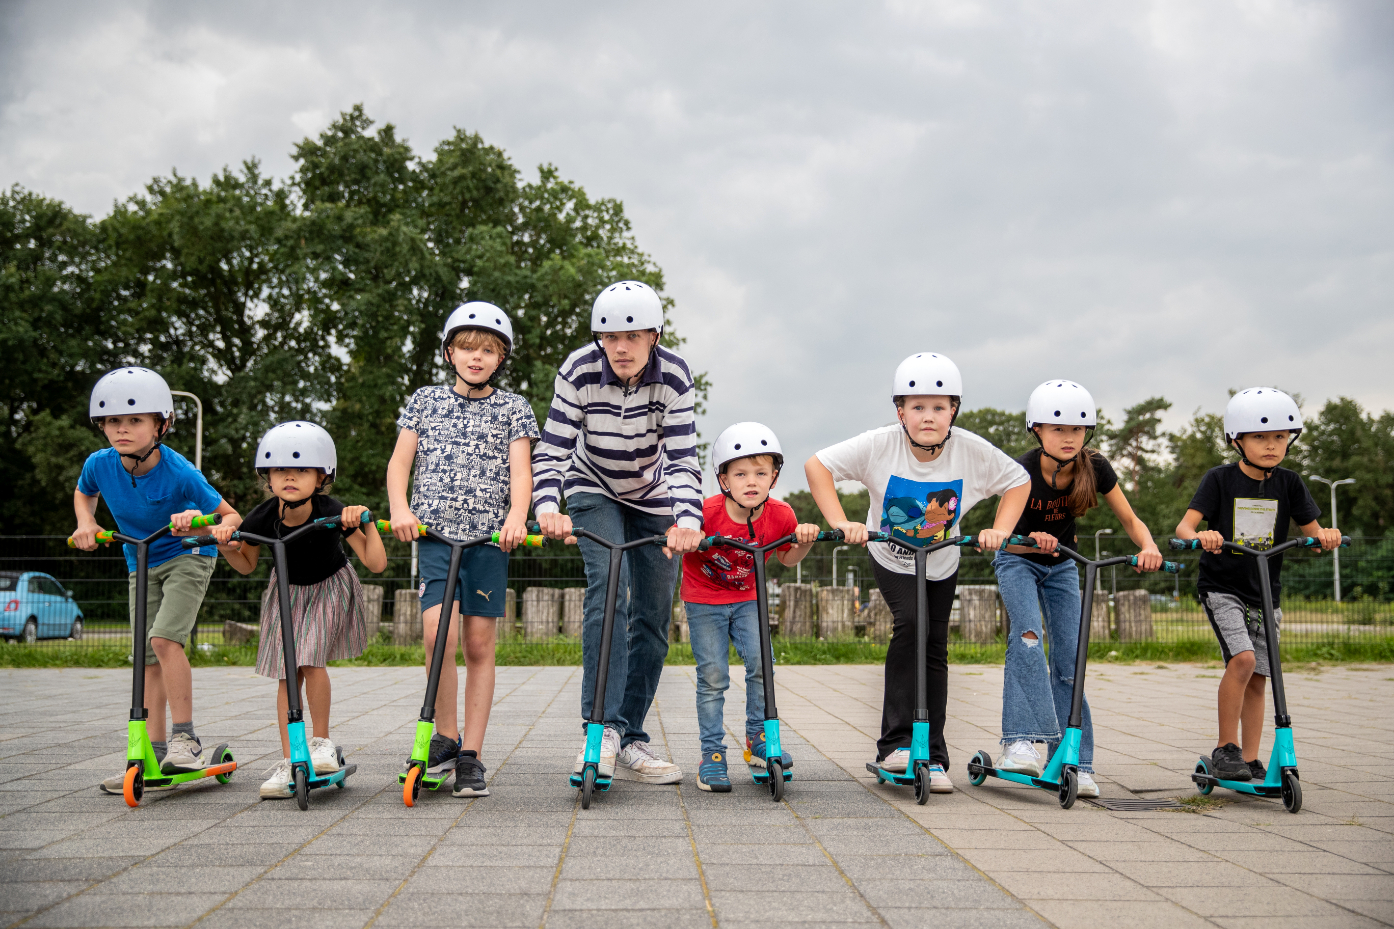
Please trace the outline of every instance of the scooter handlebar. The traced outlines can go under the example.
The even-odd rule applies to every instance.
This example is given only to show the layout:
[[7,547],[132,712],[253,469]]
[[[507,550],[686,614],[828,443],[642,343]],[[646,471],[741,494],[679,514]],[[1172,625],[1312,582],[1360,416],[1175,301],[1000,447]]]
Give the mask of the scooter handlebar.
[[[208,526],[221,524],[222,515],[218,513],[211,514],[204,514],[194,518],[191,522],[191,528],[204,528]],[[97,532],[95,540],[99,543],[107,543],[113,541],[116,532],[108,530]],[[76,543],[74,537],[69,537],[66,544],[71,548],[76,548]],[[167,528],[173,529],[172,521]]]
[[[96,533],[95,541],[99,543],[108,543],[114,540],[115,531],[107,530],[103,530]],[[75,538],[70,536],[67,540],[67,546],[70,548],[77,548]]]
[[[1184,540],[1171,537],[1168,542],[1169,549],[1180,551],[1201,549],[1202,547],[1199,539]],[[1298,539],[1291,540],[1299,547],[1311,548],[1320,546],[1320,541],[1313,537],[1303,537]],[[1340,547],[1349,547],[1351,543],[1351,537],[1342,535]],[[1226,542],[1226,546],[1234,544]]]

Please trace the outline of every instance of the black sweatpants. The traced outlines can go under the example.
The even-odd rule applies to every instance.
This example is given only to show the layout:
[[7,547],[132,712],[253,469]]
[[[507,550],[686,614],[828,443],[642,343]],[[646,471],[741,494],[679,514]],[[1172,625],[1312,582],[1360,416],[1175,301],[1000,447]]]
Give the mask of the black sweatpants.
[[[891,572],[873,560],[874,576],[893,615],[893,630],[886,657],[882,733],[877,745],[877,761],[898,749],[910,747],[917,700],[916,592],[914,575]],[[957,572],[940,581],[925,580],[928,610],[927,683],[930,730],[930,760],[948,770],[949,758],[944,733],[947,699],[947,649],[950,617],[957,580]]]

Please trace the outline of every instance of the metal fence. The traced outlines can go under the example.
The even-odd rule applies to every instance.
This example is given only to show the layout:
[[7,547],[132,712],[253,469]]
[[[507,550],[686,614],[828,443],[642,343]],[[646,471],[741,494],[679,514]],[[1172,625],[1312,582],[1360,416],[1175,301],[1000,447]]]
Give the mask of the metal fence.
[[[0,635],[11,641],[22,638],[26,623],[35,622],[38,647],[69,641],[71,603],[82,612],[82,645],[96,647],[123,644],[128,633],[128,577],[124,557],[116,545],[89,554],[68,549],[64,536],[0,536]],[[1340,555],[1342,602],[1334,600],[1332,555],[1297,551],[1286,555],[1283,572],[1284,641],[1328,641],[1334,638],[1394,636],[1394,538],[1357,538]],[[1180,576],[1161,574],[1138,575],[1129,568],[1104,569],[1099,584],[1106,595],[1145,588],[1151,595],[1154,635],[1160,641],[1204,640],[1212,634],[1195,594],[1197,553],[1167,553],[1188,566]],[[240,576],[220,558],[201,610],[196,641],[219,643],[226,620],[253,625],[259,623],[260,599],[267,586],[270,558],[263,558],[252,576]],[[868,550],[854,547],[840,549],[822,544],[794,569],[770,559],[769,568],[774,604],[782,584],[796,583],[856,588],[860,604],[866,605],[875,586]],[[576,549],[551,546],[540,551],[521,550],[510,560],[509,583],[521,604],[526,587],[577,587],[585,585],[583,565]],[[385,538],[390,563],[382,575],[372,575],[352,560],[364,581],[384,588],[385,620],[390,618],[395,591],[416,586],[411,546]],[[958,579],[960,586],[996,584],[988,555],[964,551]],[[22,572],[41,572],[54,578],[62,588],[42,605],[25,590],[15,590],[14,577]],[[41,611],[50,607],[57,621],[46,621]]]

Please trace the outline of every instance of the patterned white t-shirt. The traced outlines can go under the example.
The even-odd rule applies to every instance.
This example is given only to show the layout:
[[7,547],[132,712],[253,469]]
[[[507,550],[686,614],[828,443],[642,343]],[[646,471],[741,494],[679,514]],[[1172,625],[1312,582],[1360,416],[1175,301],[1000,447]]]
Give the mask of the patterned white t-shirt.
[[446,386],[430,386],[415,391],[397,422],[398,427],[418,434],[411,508],[420,521],[452,538],[459,539],[501,530],[508,511],[510,486],[509,443],[519,438],[538,438],[539,431],[532,407],[520,395],[495,389],[487,398],[467,399]]

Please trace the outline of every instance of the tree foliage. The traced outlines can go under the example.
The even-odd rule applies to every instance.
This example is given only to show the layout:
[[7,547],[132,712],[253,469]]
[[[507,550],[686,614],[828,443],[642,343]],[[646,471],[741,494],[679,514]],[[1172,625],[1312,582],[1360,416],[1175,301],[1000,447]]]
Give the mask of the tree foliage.
[[[84,456],[105,444],[87,419],[87,394],[104,370],[135,363],[160,371],[174,389],[197,394],[205,407],[203,469],[223,496],[244,511],[261,497],[251,460],[258,437],[275,422],[302,417],[322,422],[335,437],[339,455],[338,493],[380,508],[385,504],[383,476],[401,406],[417,387],[451,381],[440,356],[440,328],[452,308],[467,300],[488,300],[508,310],[515,328],[515,350],[495,383],[524,395],[543,417],[560,361],[589,338],[589,307],[602,286],[629,277],[663,290],[663,273],[638,246],[620,201],[594,198],[547,164],[528,182],[500,149],[461,129],[421,158],[390,124],[378,128],[359,105],[294,148],[295,173],[283,183],[263,176],[255,159],[201,182],[175,174],[157,179],[96,222],[19,186],[0,195],[0,347],[10,362],[0,374],[12,453],[0,462],[0,516],[13,531],[65,527],[71,522],[71,492]],[[172,446],[193,457],[193,407],[180,401]],[[666,344],[682,342],[669,328]]]

